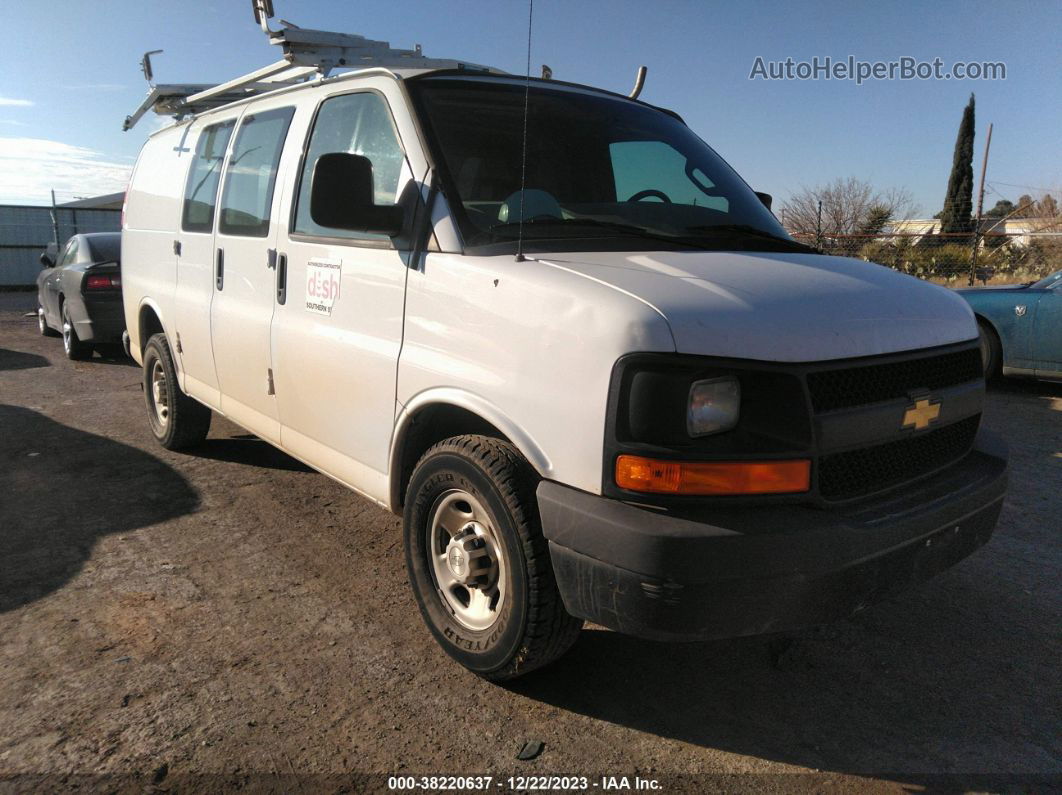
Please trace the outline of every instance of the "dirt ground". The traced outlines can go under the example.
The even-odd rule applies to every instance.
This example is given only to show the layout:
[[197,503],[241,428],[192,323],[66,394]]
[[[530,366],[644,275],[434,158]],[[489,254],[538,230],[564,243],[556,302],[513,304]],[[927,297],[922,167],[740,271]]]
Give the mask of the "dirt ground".
[[[985,421],[1011,443],[1011,488],[998,529],[988,546],[933,581],[846,621],[792,636],[680,645],[649,643],[588,627],[564,661],[506,687],[486,683],[449,661],[423,626],[405,577],[398,519],[218,418],[207,443],[193,454],[170,453],[155,445],[148,429],[136,366],[125,360],[66,361],[59,340],[37,336],[33,294],[0,294],[0,790],[153,789],[387,790],[387,774],[494,775],[493,791],[507,791],[509,775],[590,775],[589,788],[604,789],[601,775],[656,780],[662,790],[1035,790],[1062,788],[1062,386],[1013,383],[991,389]],[[538,758],[521,762],[515,755],[528,740],[545,743]]]

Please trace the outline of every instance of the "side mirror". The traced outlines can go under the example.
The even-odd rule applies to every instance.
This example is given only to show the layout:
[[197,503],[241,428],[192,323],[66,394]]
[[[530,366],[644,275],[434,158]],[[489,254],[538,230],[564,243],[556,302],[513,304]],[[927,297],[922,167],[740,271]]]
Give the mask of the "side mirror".
[[320,156],[314,166],[310,200],[310,214],[314,222],[320,226],[366,233],[385,234],[392,237],[397,236],[404,228],[405,210],[399,205],[375,205],[372,166],[367,157],[349,153],[329,153]]
[[755,191],[755,194],[759,199],[764,206],[770,211],[772,206],[773,199],[772,195],[764,192]]
[[43,267],[48,268],[54,267],[56,263],[54,257],[46,251],[40,254],[39,260]]

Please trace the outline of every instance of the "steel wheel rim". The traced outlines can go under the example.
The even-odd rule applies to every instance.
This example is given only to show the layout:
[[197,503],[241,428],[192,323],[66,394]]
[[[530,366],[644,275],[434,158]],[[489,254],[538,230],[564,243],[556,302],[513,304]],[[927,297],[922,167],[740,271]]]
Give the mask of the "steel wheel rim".
[[165,427],[168,423],[169,411],[166,373],[159,359],[155,359],[152,365],[149,382],[150,386],[149,394],[155,418],[160,427]]
[[500,538],[489,515],[478,500],[466,491],[455,489],[446,492],[437,499],[430,513],[427,525],[427,547],[436,587],[445,606],[457,622],[469,630],[484,631],[495,625],[506,603],[509,589],[509,570]]

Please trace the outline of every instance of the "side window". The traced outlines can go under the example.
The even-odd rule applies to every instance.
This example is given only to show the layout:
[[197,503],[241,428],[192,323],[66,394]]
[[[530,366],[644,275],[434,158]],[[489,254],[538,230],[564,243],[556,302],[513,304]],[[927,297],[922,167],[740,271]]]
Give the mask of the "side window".
[[294,112],[294,108],[280,108],[245,117],[241,123],[226,172],[223,186],[218,231],[224,234],[257,237],[265,237],[269,232],[270,212],[278,166],[289,124]]
[[[652,190],[664,193],[673,203],[705,207],[727,213],[730,202],[725,196],[715,195],[717,189],[713,182],[697,168],[687,175],[686,166],[687,160],[682,154],[664,141],[624,141],[610,144],[610,151],[616,188],[616,199],[622,202],[643,191]],[[654,197],[649,200],[663,200]]]
[[225,155],[234,124],[233,120],[224,123],[210,126],[203,129],[198,140],[194,162],[189,171],[185,192],[182,216],[182,230],[192,232],[212,232],[218,185]]
[[59,262],[60,266],[68,265],[75,261],[78,250],[78,237],[72,237],[68,243]]
[[310,215],[310,196],[313,171],[318,158],[326,153],[347,152],[364,156],[372,162],[375,204],[395,204],[404,157],[387,104],[380,95],[368,91],[333,97],[324,101],[320,107],[312,132],[301,176],[292,232],[298,234],[359,239],[388,239],[385,235],[364,233],[321,227],[314,223]]

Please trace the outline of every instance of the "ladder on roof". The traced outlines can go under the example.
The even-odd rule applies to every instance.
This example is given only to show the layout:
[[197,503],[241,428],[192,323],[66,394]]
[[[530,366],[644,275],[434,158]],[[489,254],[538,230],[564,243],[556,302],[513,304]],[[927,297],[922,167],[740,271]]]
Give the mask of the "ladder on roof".
[[254,0],[255,18],[267,35],[270,43],[282,47],[283,57],[278,61],[232,80],[216,85],[192,84],[154,84],[150,56],[162,50],[145,53],[141,65],[150,87],[149,93],[137,109],[124,120],[123,131],[131,129],[148,110],[179,119],[263,93],[327,77],[335,70],[355,70],[379,67],[395,69],[463,69],[500,73],[498,69],[457,60],[428,58],[423,55],[419,44],[412,50],[394,49],[388,42],[368,39],[360,35],[299,28],[291,24],[277,31],[269,30],[268,21],[273,15],[271,0]]

